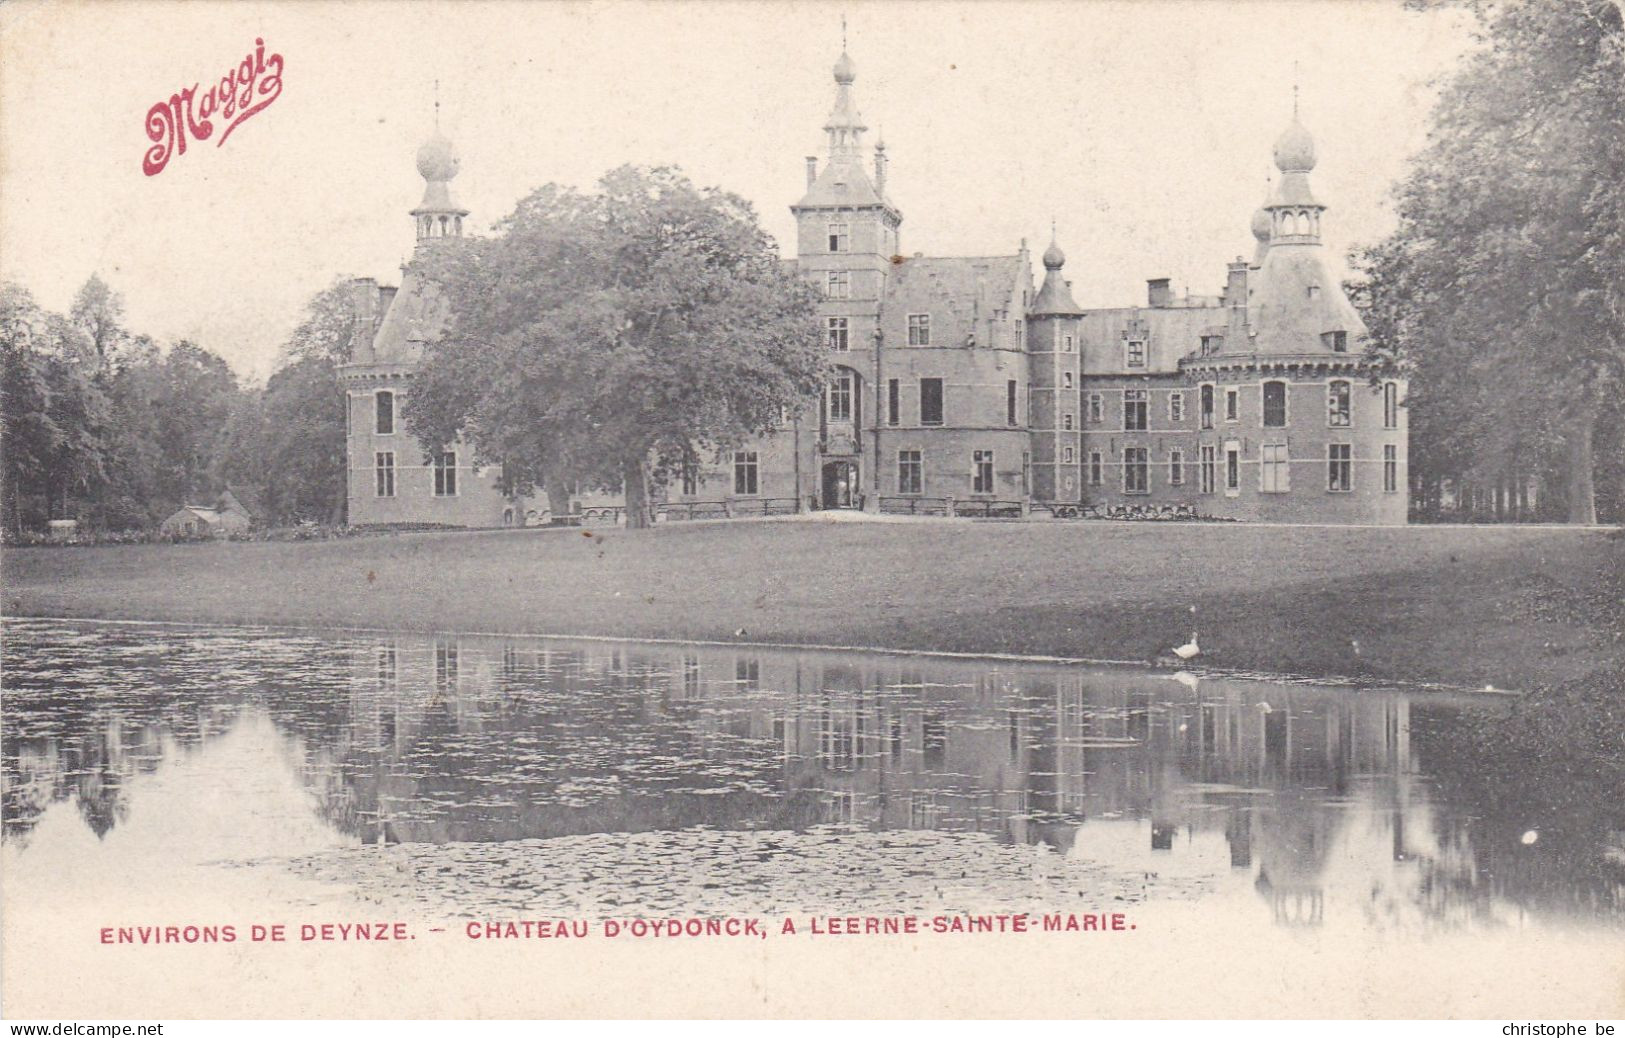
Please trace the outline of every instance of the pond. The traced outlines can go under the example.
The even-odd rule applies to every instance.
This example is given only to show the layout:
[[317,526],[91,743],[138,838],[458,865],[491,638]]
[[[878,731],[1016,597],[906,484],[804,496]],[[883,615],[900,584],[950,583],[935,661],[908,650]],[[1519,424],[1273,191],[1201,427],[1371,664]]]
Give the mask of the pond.
[[1505,695],[1335,686],[1166,670],[871,653],[557,639],[302,632],[34,620],[5,621],[4,851],[8,911],[25,904],[34,938],[60,938],[63,928],[232,919],[244,906],[336,918],[358,906],[456,936],[468,921],[753,916],[1123,913],[1136,929],[1206,935],[1277,958],[1304,950],[1473,948],[1483,958],[1501,941],[1511,962],[1530,939],[1542,941],[1544,967],[1569,987],[1607,985],[1614,965],[1597,953],[1624,938],[1625,852],[1605,806],[1582,799],[1537,817],[1487,784],[1449,735],[1469,716],[1506,712]]

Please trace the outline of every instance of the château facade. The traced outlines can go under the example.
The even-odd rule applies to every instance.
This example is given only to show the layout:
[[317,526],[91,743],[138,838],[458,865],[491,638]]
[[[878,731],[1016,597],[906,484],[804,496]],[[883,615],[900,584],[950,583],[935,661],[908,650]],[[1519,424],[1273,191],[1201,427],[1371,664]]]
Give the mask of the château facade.
[[[888,194],[885,142],[868,147],[854,95],[855,65],[844,52],[834,67],[836,101],[825,125],[826,155],[806,159],[806,191],[791,208],[797,223],[796,265],[822,292],[820,320],[834,370],[826,389],[775,433],[672,481],[666,501],[722,503],[731,514],[853,508],[932,513],[1088,506],[1099,508],[1183,506],[1205,516],[1259,521],[1403,524],[1407,514],[1407,436],[1403,381],[1376,381],[1364,351],[1366,325],[1325,267],[1321,228],[1325,207],[1310,188],[1316,145],[1295,115],[1273,150],[1280,177],[1252,221],[1253,257],[1229,263],[1219,295],[1175,297],[1167,279],[1150,279],[1143,305],[1085,310],[1074,299],[1061,248],[1053,240],[1040,258],[1045,273],[1036,283],[1025,241],[1011,254],[973,257],[906,255],[901,243],[902,212]],[[398,289],[356,281],[354,354],[343,370],[348,396],[349,515],[352,523],[438,523],[475,526],[522,525],[545,516],[540,499],[504,499],[492,470],[481,470],[457,444],[428,456],[399,425],[398,410],[423,349],[445,321],[432,289],[407,268]],[[413,215],[420,249],[461,233],[466,211],[452,200],[449,185],[459,169],[456,152],[438,130],[416,156],[427,192]]]

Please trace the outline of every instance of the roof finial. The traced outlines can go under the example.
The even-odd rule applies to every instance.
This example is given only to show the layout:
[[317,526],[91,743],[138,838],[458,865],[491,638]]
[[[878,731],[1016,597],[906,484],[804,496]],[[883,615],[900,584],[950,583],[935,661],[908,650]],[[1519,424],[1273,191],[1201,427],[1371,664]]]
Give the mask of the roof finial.
[[842,39],[842,44],[843,52],[847,51],[847,23],[845,14],[843,13],[841,17]]
[[1299,64],[1295,59],[1293,67],[1293,118],[1297,121],[1299,114]]
[[1051,227],[1052,233],[1051,238],[1053,243],[1057,241],[1057,226],[1055,218],[1052,215]]
[[440,108],[439,93],[439,82],[437,77],[434,82],[435,93],[434,108],[434,118],[435,128],[438,132],[439,126],[439,112]]

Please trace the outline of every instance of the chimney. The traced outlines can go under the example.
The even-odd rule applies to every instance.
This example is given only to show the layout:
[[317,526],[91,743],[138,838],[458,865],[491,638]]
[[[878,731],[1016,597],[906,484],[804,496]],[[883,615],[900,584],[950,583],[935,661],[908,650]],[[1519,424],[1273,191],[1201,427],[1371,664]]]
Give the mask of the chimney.
[[379,317],[378,302],[379,289],[376,280],[372,278],[354,278],[351,283],[352,315],[353,322],[350,349],[351,361],[365,361],[371,359],[373,338]]
[[1148,306],[1154,308],[1164,308],[1170,305],[1172,295],[1170,286],[1171,278],[1158,278],[1156,279],[1148,279]]
[[1247,340],[1248,308],[1248,284],[1249,264],[1244,258],[1238,258],[1227,266],[1228,273],[1225,294],[1225,301],[1228,307],[1226,339],[1234,350],[1240,350]]
[[806,156],[806,163],[807,185],[810,190],[816,180],[817,176],[817,156]]
[[875,155],[875,185],[877,194],[884,196],[888,161],[884,144],[876,146]]

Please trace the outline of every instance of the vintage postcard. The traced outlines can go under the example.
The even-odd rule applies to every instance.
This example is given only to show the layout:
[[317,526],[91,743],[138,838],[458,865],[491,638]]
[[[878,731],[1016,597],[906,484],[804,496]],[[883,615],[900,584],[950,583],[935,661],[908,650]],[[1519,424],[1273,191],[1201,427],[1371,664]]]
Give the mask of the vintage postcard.
[[0,321],[3,477],[0,1010],[11,1020],[696,1018],[1447,1018],[1601,1021],[1625,1015],[1625,235],[1625,35],[1618,1],[1367,2],[135,3],[0,7]]

